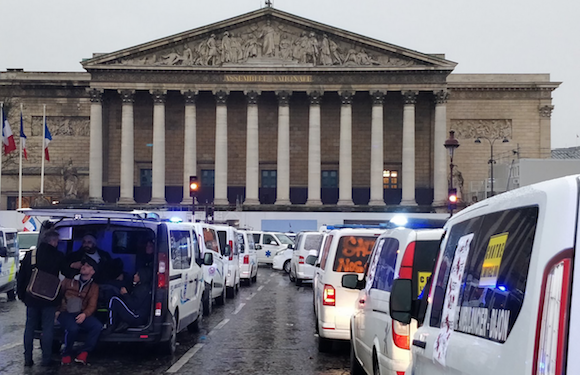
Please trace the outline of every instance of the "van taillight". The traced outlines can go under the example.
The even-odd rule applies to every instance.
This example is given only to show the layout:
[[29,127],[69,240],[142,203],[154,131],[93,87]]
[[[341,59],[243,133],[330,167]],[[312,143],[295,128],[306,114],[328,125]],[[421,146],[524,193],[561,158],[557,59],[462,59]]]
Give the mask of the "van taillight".
[[335,306],[335,299],[336,297],[335,292],[335,288],[331,285],[326,284],[324,285],[323,296],[323,305],[330,306]]
[[568,323],[570,299],[570,289],[572,269],[572,250],[566,250],[552,259],[546,267],[543,278],[541,291],[537,325],[533,374],[537,375],[544,374],[564,374],[568,336]]
[[157,286],[159,290],[160,289],[167,288],[168,284],[166,278],[166,270],[167,258],[166,254],[162,253],[160,253],[158,258],[158,282]]
[[249,255],[245,255],[243,259],[243,264],[249,264]]
[[229,260],[232,261],[234,256],[234,254],[233,241],[231,240],[229,241],[230,251]]
[[161,316],[162,310],[162,304],[161,302],[157,302],[155,305],[155,316]]
[[410,242],[405,251],[402,261],[399,273],[399,278],[404,279],[408,279],[412,280],[413,274],[413,267],[415,248],[415,242]]
[[393,320],[392,330],[393,340],[395,345],[399,348],[409,350],[410,348],[410,329],[408,324],[404,324],[397,321]]
[[297,263],[301,264],[304,264],[305,262],[304,263],[305,258],[303,256],[299,256],[299,262]]

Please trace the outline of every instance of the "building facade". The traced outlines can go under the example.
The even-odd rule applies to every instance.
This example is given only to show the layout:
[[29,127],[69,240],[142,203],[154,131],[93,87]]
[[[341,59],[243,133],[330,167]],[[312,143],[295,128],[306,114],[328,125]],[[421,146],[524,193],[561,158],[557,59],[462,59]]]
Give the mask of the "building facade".
[[[189,176],[197,175],[203,185],[198,201],[224,207],[238,205],[249,209],[307,207],[400,208],[429,210],[446,204],[449,175],[449,159],[443,144],[453,129],[461,144],[454,157],[456,186],[469,187],[469,182],[484,179],[489,171],[490,145],[472,143],[477,137],[508,139],[512,144],[495,144],[495,152],[506,152],[517,143],[525,146],[530,158],[550,157],[550,135],[551,93],[559,84],[550,81],[549,75],[451,75],[456,64],[439,55],[425,54],[365,37],[267,7],[230,19],[117,52],[97,55],[81,63],[88,73],[31,73],[15,70],[0,73],[0,98],[4,98],[11,123],[18,124],[19,104],[23,104],[24,123],[30,134],[28,144],[33,156],[25,164],[24,194],[29,197],[37,195],[44,104],[48,128],[52,129],[50,169],[45,172],[56,181],[44,194],[54,198],[70,195],[70,171],[75,166],[75,198],[95,204],[144,205],[166,206],[191,203],[188,191]],[[4,160],[2,187],[5,206],[14,206],[16,171],[13,160]]]

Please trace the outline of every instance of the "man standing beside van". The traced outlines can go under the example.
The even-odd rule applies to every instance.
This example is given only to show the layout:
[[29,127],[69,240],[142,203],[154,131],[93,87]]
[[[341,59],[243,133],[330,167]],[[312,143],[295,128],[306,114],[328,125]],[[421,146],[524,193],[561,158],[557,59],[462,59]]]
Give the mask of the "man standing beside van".
[[75,361],[82,364],[86,364],[88,355],[95,347],[103,325],[93,314],[96,310],[99,291],[98,285],[93,281],[93,277],[98,269],[98,265],[93,258],[87,257],[81,261],[80,274],[71,279],[65,279],[62,284],[64,298],[58,313],[58,320],[65,331],[65,347],[62,354],[61,365],[69,365],[72,361],[73,347],[80,330],[86,331],[86,339],[83,346],[80,349],[80,353],[76,356]]
[[34,266],[32,264],[32,251],[27,252],[22,262],[18,276],[18,297],[26,306],[26,327],[24,330],[24,366],[28,367],[33,365],[32,356],[32,348],[34,340],[34,329],[42,322],[42,338],[40,342],[42,350],[42,366],[51,366],[52,342],[54,326],[54,318],[57,306],[60,302],[59,297],[52,301],[35,297],[26,291],[28,285],[34,268],[58,277],[59,273],[64,262],[64,254],[57,250],[59,236],[57,231],[49,230],[44,235],[40,244],[36,250],[36,262]]

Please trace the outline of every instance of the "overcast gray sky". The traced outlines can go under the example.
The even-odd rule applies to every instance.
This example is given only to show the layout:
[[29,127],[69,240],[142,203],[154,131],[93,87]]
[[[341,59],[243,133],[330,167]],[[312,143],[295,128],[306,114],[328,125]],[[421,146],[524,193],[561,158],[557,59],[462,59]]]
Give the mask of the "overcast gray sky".
[[[569,0],[479,0],[272,0],[275,8],[306,18],[407,48],[426,53],[445,53],[447,59],[457,62],[456,73],[550,73],[552,81],[564,82],[553,94],[555,109],[552,115],[552,148],[580,146],[580,42],[580,2]],[[93,52],[111,52],[206,25],[258,9],[263,6],[265,0],[97,0],[0,0],[0,72],[10,68],[22,68],[26,71],[84,71],[79,63],[81,59],[91,57]]]

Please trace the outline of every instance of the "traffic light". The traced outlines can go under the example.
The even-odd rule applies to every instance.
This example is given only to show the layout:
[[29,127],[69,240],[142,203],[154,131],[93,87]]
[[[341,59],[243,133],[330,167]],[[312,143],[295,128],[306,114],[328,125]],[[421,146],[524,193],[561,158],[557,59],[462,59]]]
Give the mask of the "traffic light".
[[455,188],[451,188],[448,192],[448,206],[450,210],[456,209],[457,207],[457,203],[458,199],[457,194],[457,189]]
[[190,197],[197,197],[198,194],[200,190],[200,185],[198,181],[197,176],[190,176],[189,187]]

